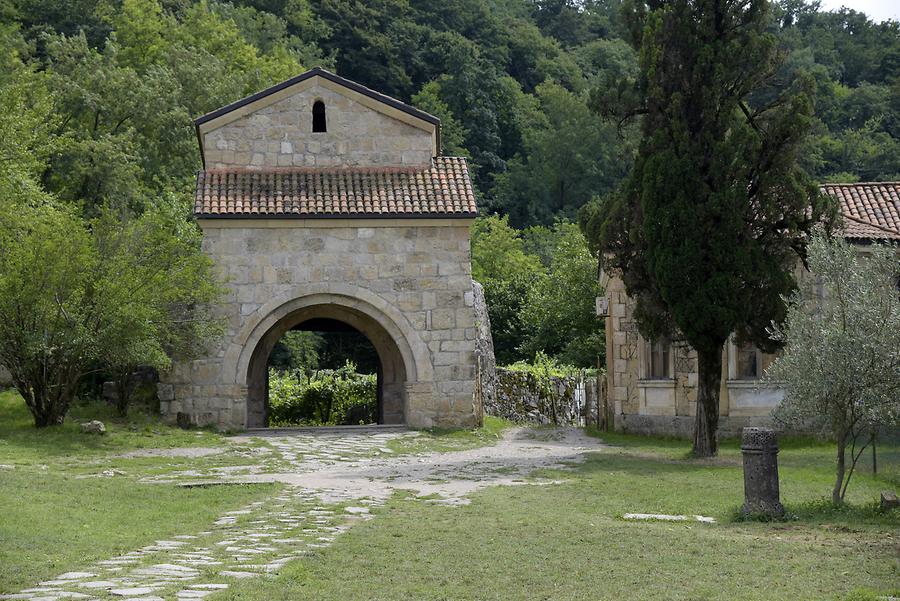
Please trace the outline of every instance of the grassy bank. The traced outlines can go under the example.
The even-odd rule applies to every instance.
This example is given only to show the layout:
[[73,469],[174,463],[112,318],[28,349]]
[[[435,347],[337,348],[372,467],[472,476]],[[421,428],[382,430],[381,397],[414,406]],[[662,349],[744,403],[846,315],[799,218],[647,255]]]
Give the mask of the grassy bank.
[[[3,514],[0,524],[0,592],[11,592],[95,561],[126,552],[160,539],[207,528],[222,512],[240,507],[275,490],[273,485],[188,488],[138,482],[142,476],[204,461],[184,458],[122,458],[117,455],[138,449],[222,445],[218,434],[204,431],[183,431],[166,426],[151,417],[136,413],[129,419],[113,419],[107,408],[97,405],[73,407],[73,418],[60,426],[36,430],[24,403],[16,393],[0,391],[0,504]],[[104,419],[109,432],[102,436],[82,434],[77,421],[94,418]]]
[[[876,478],[862,470],[851,487],[848,507],[837,511],[824,501],[830,491],[834,447],[809,440],[785,440],[780,458],[782,498],[793,518],[785,522],[763,523],[734,521],[743,496],[738,444],[728,440],[720,458],[706,462],[686,458],[687,442],[615,435],[607,438],[614,447],[593,455],[573,472],[546,472],[540,475],[566,480],[555,486],[493,487],[473,495],[471,505],[453,508],[397,495],[374,520],[354,528],[331,547],[286,567],[276,579],[243,584],[222,594],[222,599],[493,599],[726,600],[873,599],[875,594],[900,593],[900,513],[882,514],[873,505],[880,489],[897,487],[898,447],[882,449],[883,474]],[[717,524],[624,521],[622,515],[627,512],[698,514],[716,517]]]

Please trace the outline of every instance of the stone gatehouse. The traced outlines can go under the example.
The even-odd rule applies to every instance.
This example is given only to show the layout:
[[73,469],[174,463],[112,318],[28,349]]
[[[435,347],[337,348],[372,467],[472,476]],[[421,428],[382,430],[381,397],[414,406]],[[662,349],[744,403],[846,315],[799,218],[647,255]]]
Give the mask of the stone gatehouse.
[[160,394],[163,414],[231,429],[267,425],[267,362],[270,351],[284,332],[315,320],[337,321],[363,333],[373,343],[379,358],[379,423],[419,426],[474,426],[482,415],[474,400],[476,326],[470,259],[469,228],[477,210],[465,159],[440,156],[440,122],[436,117],[318,68],[195,120],[204,166],[197,179],[194,213],[203,232],[203,246],[226,283],[227,295],[220,308],[226,331],[205,357],[176,365],[165,375]]

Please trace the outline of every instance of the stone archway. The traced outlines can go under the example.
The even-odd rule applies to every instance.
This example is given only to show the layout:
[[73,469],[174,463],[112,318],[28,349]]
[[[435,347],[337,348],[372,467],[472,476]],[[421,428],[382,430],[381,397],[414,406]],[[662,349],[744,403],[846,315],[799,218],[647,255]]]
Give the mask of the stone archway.
[[433,371],[429,359],[428,349],[401,313],[367,290],[340,284],[335,284],[308,294],[289,299],[274,299],[249,316],[248,322],[236,338],[236,343],[225,357],[227,371],[233,371],[235,382],[244,385],[246,405],[244,425],[248,427],[263,427],[267,421],[267,359],[278,339],[287,331],[311,320],[328,319],[342,322],[364,334],[376,350],[380,364],[380,393],[381,424],[404,424],[410,421],[410,391],[421,394],[416,386],[433,379]]
[[274,346],[284,333],[305,323],[317,320],[334,320],[347,325],[363,334],[374,347],[379,359],[378,386],[378,424],[404,424],[406,420],[408,371],[399,344],[378,320],[358,308],[331,303],[305,305],[289,312],[268,329],[258,341],[250,357],[246,378],[247,386],[247,427],[266,427],[268,420],[268,358]]

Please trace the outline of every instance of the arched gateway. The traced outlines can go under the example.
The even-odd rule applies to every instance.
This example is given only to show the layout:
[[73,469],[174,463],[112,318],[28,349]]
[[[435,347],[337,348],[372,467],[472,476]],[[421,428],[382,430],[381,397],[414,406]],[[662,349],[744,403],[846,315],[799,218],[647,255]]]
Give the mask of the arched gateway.
[[435,117],[318,68],[213,112],[195,120],[205,167],[198,175],[194,211],[204,234],[203,247],[227,282],[228,294],[220,309],[225,322],[225,334],[205,358],[174,365],[160,389],[163,413],[198,424],[235,428],[265,426],[267,417],[267,358],[283,332],[309,324],[341,324],[361,332],[372,342],[379,359],[379,423],[403,423],[418,427],[475,425],[482,411],[473,405],[476,336],[468,228],[477,211],[465,159],[439,156],[441,126]]

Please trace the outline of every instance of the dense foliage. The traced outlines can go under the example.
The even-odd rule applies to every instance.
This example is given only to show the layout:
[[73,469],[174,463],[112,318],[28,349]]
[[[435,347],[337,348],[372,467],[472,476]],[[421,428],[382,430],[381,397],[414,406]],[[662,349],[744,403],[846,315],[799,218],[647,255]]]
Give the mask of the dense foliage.
[[280,371],[271,368],[269,375],[269,426],[302,425],[357,425],[377,422],[377,377],[373,374],[368,375],[356,373],[356,366],[349,362],[338,370],[319,370],[306,373],[300,370]]
[[167,368],[173,356],[189,354],[219,328],[217,321],[200,308],[217,299],[220,291],[213,278],[208,258],[199,253],[194,230],[180,217],[153,211],[125,221],[107,213],[85,224],[73,211],[48,204],[39,206],[17,205],[0,206],[0,363],[6,366],[39,427],[62,423],[81,377],[103,366],[121,381],[120,412],[127,410],[127,376],[139,366]]
[[[28,163],[0,166],[0,182],[26,179],[63,199],[82,205],[84,214],[93,216],[104,203],[138,209],[158,203],[184,203],[192,189],[192,175],[201,164],[190,119],[319,64],[435,113],[444,121],[444,151],[472,157],[483,206],[508,214],[517,228],[573,216],[581,205],[616,188],[627,172],[635,144],[635,131],[593,118],[598,98],[620,91],[610,83],[637,73],[637,55],[628,43],[632,24],[622,19],[620,0],[378,0],[373,2],[290,0],[3,0],[0,4],[0,134],[0,146],[17,146],[16,156],[29,155]],[[802,160],[815,180],[867,180],[900,178],[900,36],[897,22],[874,24],[856,11],[824,12],[801,0],[782,0],[766,23],[788,70],[803,69],[816,83],[817,99]]]
[[733,333],[767,351],[773,347],[765,328],[772,320],[781,321],[786,313],[783,299],[795,286],[791,273],[812,227],[826,214],[827,205],[797,161],[812,118],[811,85],[806,77],[791,72],[792,84],[779,88],[783,67],[776,50],[777,40],[769,28],[769,6],[766,0],[673,0],[653,4],[651,8],[636,2],[627,13],[632,43],[640,55],[638,77],[616,82],[619,97],[599,99],[607,114],[626,120],[641,114],[641,142],[632,171],[619,193],[583,211],[585,228],[607,260],[607,267],[621,274],[629,296],[636,300],[635,317],[642,334],[649,339],[684,339],[697,353],[698,387],[693,453],[702,456],[715,455],[723,345]]
[[837,475],[832,495],[833,503],[843,503],[853,471],[864,450],[874,442],[879,430],[900,425],[900,300],[897,288],[900,272],[896,248],[874,245],[862,251],[838,239],[815,238],[809,248],[810,267],[818,278],[815,286],[806,286],[793,296],[785,325],[772,333],[786,345],[767,375],[785,389],[785,398],[776,411],[776,419],[789,427],[817,430],[837,441]]
[[[485,283],[501,361],[514,361],[541,349],[568,362],[590,365],[598,339],[571,341],[590,326],[587,255],[578,251],[550,259],[552,223],[572,217],[591,199],[616,193],[628,173],[637,149],[638,126],[601,120],[595,113],[612,104],[627,106],[632,97],[615,82],[637,77],[639,61],[633,46],[634,22],[623,17],[635,3],[611,0],[195,0],[0,0],[0,204],[15,216],[14,206],[57,206],[47,220],[68,220],[75,232],[91,230],[90,220],[115,215],[123,224],[146,213],[186,217],[200,159],[191,119],[319,64],[431,112],[442,118],[444,152],[470,157],[483,211],[504,214],[516,229],[541,224],[549,229],[520,233],[524,254],[541,259],[498,263],[475,251],[476,270],[488,270]],[[752,102],[762,103],[797,79],[816,90],[805,127],[812,133],[795,153],[814,181],[900,179],[900,31],[896,22],[875,24],[856,11],[825,12],[803,0],[780,0],[763,25],[782,64],[778,81]],[[63,245],[80,243],[80,232],[52,252],[67,252]],[[561,303],[568,287],[577,303]]]
[[497,362],[503,364],[532,359],[539,353],[545,353],[566,364],[582,367],[595,367],[604,355],[602,324],[595,311],[595,298],[601,293],[597,275],[597,259],[588,251],[587,242],[576,224],[560,221],[552,227],[535,226],[519,231],[510,226],[506,217],[493,216],[477,219],[472,231],[472,255],[473,277],[484,286]]

